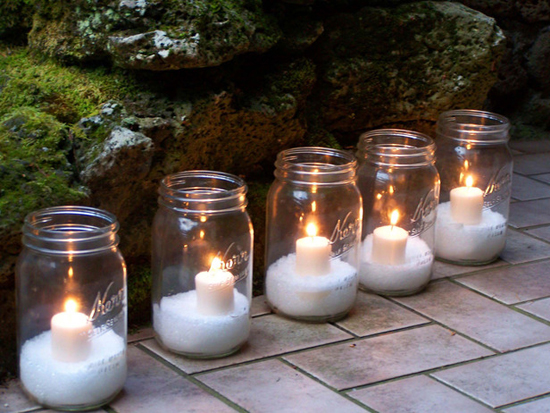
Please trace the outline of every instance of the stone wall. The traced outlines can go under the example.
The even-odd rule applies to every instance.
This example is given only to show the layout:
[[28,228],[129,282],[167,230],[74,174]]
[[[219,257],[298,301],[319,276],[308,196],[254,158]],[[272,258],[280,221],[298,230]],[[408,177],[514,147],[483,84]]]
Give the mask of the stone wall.
[[[26,212],[52,205],[76,203],[104,208],[116,214],[121,224],[121,247],[129,266],[130,322],[135,325],[149,321],[149,266],[150,226],[156,207],[156,187],[164,175],[187,169],[217,169],[241,175],[249,182],[249,209],[255,228],[255,292],[261,292],[265,197],[272,178],[274,157],[280,150],[301,144],[351,148],[362,131],[392,125],[429,131],[441,111],[456,108],[490,108],[517,116],[527,104],[546,110],[548,55],[546,21],[534,8],[510,9],[508,1],[470,1],[467,6],[457,2],[318,0],[265,1],[257,0],[119,0],[9,0],[0,6],[3,17],[0,24],[0,200],[0,308],[3,315],[0,345],[0,373],[14,370],[14,263],[20,248],[20,225]],[[533,130],[547,127],[548,118],[532,116],[521,120]],[[493,17],[502,20],[508,40]]]

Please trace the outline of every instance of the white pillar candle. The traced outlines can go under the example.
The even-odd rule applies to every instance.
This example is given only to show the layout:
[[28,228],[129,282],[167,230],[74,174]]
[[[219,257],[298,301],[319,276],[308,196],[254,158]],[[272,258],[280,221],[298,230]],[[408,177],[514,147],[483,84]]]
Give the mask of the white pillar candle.
[[372,260],[380,264],[391,265],[396,265],[403,264],[405,261],[406,246],[409,235],[407,231],[402,228],[395,226],[399,218],[399,214],[396,209],[392,214],[390,219],[391,225],[384,226],[376,228],[373,232]]
[[52,355],[55,360],[66,362],[78,362],[86,360],[90,353],[91,346],[87,336],[92,327],[87,315],[77,311],[77,304],[73,299],[68,299],[65,304],[65,311],[54,315],[51,320],[51,336]]
[[197,296],[197,308],[199,312],[205,315],[224,315],[234,310],[234,293],[233,289],[234,283],[234,277],[232,273],[222,268],[222,263],[218,258],[214,258],[210,270],[198,273],[195,277],[195,285]]
[[466,186],[453,189],[450,193],[451,215],[455,222],[470,225],[475,225],[481,223],[483,204],[483,192],[480,188],[472,187],[473,183],[473,178],[469,175],[466,179]]
[[316,236],[317,232],[317,228],[314,224],[310,224],[306,227],[307,237],[301,238],[296,241],[296,272],[300,275],[305,276],[309,275],[318,276],[325,275],[330,272],[330,259],[331,247],[330,242],[327,238]]

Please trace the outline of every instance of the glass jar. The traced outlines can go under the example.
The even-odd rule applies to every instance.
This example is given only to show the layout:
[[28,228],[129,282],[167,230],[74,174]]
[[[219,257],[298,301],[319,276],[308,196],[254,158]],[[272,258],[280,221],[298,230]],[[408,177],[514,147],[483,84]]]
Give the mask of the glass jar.
[[24,220],[23,233],[23,249],[18,259],[16,270],[19,370],[23,389],[34,401],[51,408],[61,410],[93,409],[110,401],[122,389],[126,376],[126,333],[127,329],[126,266],[118,247],[118,223],[115,216],[108,212],[93,208],[77,206],[58,206],[30,213]]
[[509,137],[510,122],[504,117],[493,113],[474,110],[453,110],[441,114],[437,123],[437,166],[441,174],[442,188],[436,228],[436,254],[438,259],[456,264],[469,265],[482,265],[497,259],[505,244],[511,192],[511,180],[513,169],[512,155],[507,145]]
[[395,129],[381,129],[367,132],[360,136],[357,156],[360,163],[358,170],[358,183],[363,199],[364,218],[363,223],[364,238],[361,245],[360,288],[383,295],[398,296],[413,294],[423,289],[431,279],[434,256],[434,228],[440,185],[438,173],[434,165],[435,144],[431,138],[424,134],[412,131]]
[[301,147],[283,151],[278,154],[276,162],[275,180],[270,189],[267,201],[267,222],[265,295],[268,303],[275,312],[292,318],[316,322],[337,320],[345,316],[352,307],[356,299],[358,280],[357,274],[358,254],[358,244],[360,240],[362,212],[360,195],[355,183],[356,161],[352,154],[339,150],[317,147]]
[[193,358],[212,358],[226,356],[238,350],[247,340],[250,328],[250,309],[252,289],[253,231],[251,221],[246,211],[247,201],[246,197],[247,187],[243,180],[231,174],[211,171],[187,171],[164,177],[159,188],[159,209],[154,218],[152,239],[153,245],[152,261],[153,277],[152,301],[153,305],[153,323],[157,341],[167,350]]

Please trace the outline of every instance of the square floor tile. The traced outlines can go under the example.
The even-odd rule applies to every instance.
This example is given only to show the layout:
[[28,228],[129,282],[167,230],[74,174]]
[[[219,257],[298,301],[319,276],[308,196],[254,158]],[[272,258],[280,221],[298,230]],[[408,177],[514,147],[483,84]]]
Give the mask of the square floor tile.
[[493,354],[492,352],[450,331],[439,326],[431,325],[394,333],[359,340],[352,343],[345,343],[312,350],[284,357],[289,362],[301,368],[318,379],[339,390],[351,388],[420,372]]
[[344,412],[355,413],[364,412],[365,410],[344,397],[302,374],[277,359],[200,375],[196,378],[212,388],[249,412],[273,413],[300,411],[322,413]]
[[235,354],[231,356],[212,360],[197,360],[185,358],[163,350],[154,339],[141,343],[145,346],[187,373],[194,373],[272,356],[288,352],[340,341],[354,337],[329,324],[315,324],[293,321],[274,315],[268,315],[252,319],[252,327],[248,342]]
[[427,291],[415,296],[395,298],[396,300],[428,317],[433,319],[486,345],[499,351],[507,351],[532,345],[550,340],[550,327],[540,322],[534,320],[488,298],[445,280],[429,284]]
[[382,297],[376,295],[359,292],[355,306],[345,319],[336,323],[339,326],[356,335],[361,337],[391,331],[422,324],[429,323],[430,321]]
[[544,345],[508,354],[501,355],[488,359],[434,373],[433,376],[453,387],[495,408],[501,406],[513,403],[550,392],[550,345]]
[[128,376],[123,391],[110,405],[119,413],[141,413],[160,412],[165,413],[189,411],[191,405],[194,412],[233,412],[234,410],[198,386],[192,383],[143,351],[131,345],[128,349]]
[[550,173],[550,153],[546,152],[547,153],[539,153],[529,154],[518,156],[514,158],[514,171],[524,175],[530,175],[537,174]]
[[521,228],[531,226],[550,224],[550,199],[541,199],[543,200],[525,201],[512,203],[510,206],[510,211],[509,224],[516,228]]
[[347,394],[381,413],[486,413],[494,411],[434,380],[422,375],[378,385],[355,391],[351,391]]
[[546,413],[550,412],[550,397],[546,397],[541,399],[540,399],[509,408],[503,410],[503,412],[508,413]]
[[515,306],[521,309],[532,314],[545,320],[550,321],[550,298],[543,299],[525,303]]
[[506,245],[500,256],[500,258],[512,264],[522,263],[546,258],[550,258],[550,244],[532,237],[521,232],[508,229],[507,234]]
[[[550,224],[549,226],[546,226],[530,229],[523,230],[528,234],[533,235],[542,239],[546,241],[550,242]],[[548,245],[548,248],[550,248],[550,245]]]
[[433,280],[461,275],[463,274],[474,273],[487,270],[493,268],[507,266],[510,264],[500,259],[498,259],[492,263],[486,265],[480,266],[469,266],[457,265],[444,262],[436,260],[434,263],[432,279]]
[[512,180],[512,197],[516,199],[524,201],[545,198],[550,198],[550,185],[516,174],[514,174]]
[[458,282],[506,304],[514,304],[520,302],[537,299],[550,296],[550,278],[548,270],[550,266],[550,261],[544,261],[525,265],[509,267],[463,277],[456,280]]
[[32,401],[26,396],[21,387],[19,380],[11,380],[4,386],[0,387],[0,413],[9,413],[24,411],[30,411],[39,408],[40,405]]

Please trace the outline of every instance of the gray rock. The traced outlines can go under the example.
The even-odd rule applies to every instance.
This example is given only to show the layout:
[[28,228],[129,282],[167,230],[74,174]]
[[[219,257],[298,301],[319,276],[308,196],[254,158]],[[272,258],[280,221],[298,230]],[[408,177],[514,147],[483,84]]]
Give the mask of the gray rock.
[[111,186],[115,186],[127,184],[130,179],[133,182],[144,178],[150,170],[154,146],[152,140],[143,134],[122,127],[116,126],[112,130],[108,138],[102,143],[97,155],[81,173],[80,176],[83,182],[93,188],[95,182],[104,181],[108,181]]
[[322,117],[326,129],[347,132],[398,122],[436,120],[440,112],[453,108],[481,108],[489,89],[496,82],[498,62],[504,50],[505,38],[493,19],[457,3],[428,1],[403,5],[394,9],[365,8],[353,15],[347,14],[336,16],[325,24],[325,32],[319,40],[318,58],[324,62],[320,65],[320,76],[322,81],[316,98],[321,104]]

